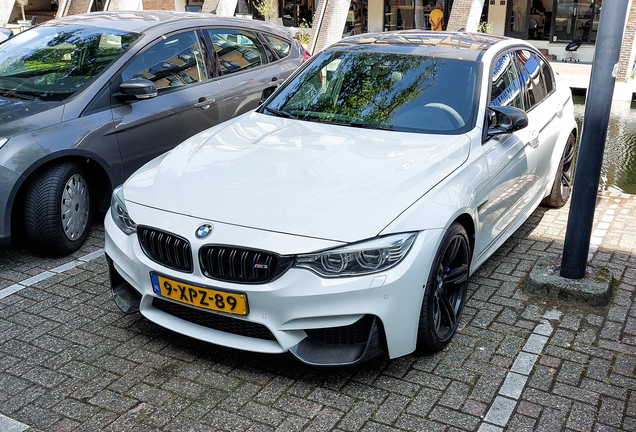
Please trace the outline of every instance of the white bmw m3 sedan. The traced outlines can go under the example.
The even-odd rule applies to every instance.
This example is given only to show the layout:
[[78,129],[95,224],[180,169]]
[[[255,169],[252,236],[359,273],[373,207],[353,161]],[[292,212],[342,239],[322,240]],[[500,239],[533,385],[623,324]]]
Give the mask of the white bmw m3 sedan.
[[314,56],[274,92],[258,109],[199,133],[140,169],[114,192],[105,222],[107,255],[114,301],[125,312],[137,312],[162,327],[207,342],[252,352],[290,353],[310,365],[352,365],[383,353],[390,358],[442,350],[457,331],[466,299],[468,278],[521,225],[539,204],[560,207],[570,198],[576,130],[570,89],[561,83],[544,57],[526,42],[491,35],[413,31],[361,35],[343,40]]

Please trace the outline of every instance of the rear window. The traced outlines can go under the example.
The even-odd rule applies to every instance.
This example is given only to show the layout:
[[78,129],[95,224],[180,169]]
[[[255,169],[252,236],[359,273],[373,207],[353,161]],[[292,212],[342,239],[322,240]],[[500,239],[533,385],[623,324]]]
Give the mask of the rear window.
[[254,33],[240,30],[228,29],[211,29],[209,32],[219,63],[221,74],[226,75],[263,65],[268,62],[265,49]]
[[291,50],[291,44],[283,39],[273,36],[267,34],[263,34],[274,50],[278,55],[281,58],[288,56]]

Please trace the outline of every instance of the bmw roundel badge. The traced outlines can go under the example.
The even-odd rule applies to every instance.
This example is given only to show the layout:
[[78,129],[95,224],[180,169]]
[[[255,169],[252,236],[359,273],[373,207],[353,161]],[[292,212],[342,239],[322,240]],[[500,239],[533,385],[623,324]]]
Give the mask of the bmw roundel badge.
[[213,229],[212,225],[208,224],[203,224],[196,230],[195,235],[198,239],[203,239],[207,237],[212,233]]

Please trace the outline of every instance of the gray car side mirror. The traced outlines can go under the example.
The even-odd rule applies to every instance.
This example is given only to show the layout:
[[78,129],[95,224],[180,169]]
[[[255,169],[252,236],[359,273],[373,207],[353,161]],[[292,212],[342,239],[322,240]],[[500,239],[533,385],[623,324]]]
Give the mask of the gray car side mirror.
[[123,82],[120,86],[120,94],[117,96],[122,96],[129,99],[147,99],[156,97],[158,93],[155,84],[149,80],[144,78],[133,78]]

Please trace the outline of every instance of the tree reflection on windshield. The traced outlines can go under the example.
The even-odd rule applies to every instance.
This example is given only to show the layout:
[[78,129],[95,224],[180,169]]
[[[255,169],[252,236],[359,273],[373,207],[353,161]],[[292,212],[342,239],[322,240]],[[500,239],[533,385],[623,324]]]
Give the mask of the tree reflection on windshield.
[[127,33],[118,30],[73,26],[63,27],[41,27],[32,29],[7,41],[0,46],[0,94],[6,97],[26,98],[30,97],[45,100],[62,100],[81,89],[115,59],[124,52],[139,35],[135,33]]
[[426,56],[379,52],[365,52],[353,50],[322,53],[267,106],[290,114],[302,120],[347,124],[353,126],[376,126],[380,128],[410,131],[449,132],[464,130],[472,116],[478,66],[476,62]]

